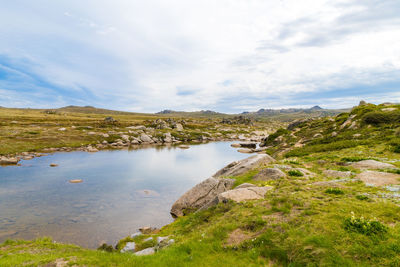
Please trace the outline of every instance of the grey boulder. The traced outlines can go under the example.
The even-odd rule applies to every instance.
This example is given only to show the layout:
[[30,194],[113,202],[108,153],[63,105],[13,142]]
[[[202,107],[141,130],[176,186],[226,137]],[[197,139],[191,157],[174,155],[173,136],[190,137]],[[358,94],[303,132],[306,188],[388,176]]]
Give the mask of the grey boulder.
[[229,179],[217,179],[211,177],[193,187],[178,199],[173,205],[170,212],[173,216],[178,217],[183,216],[187,212],[194,211],[199,209],[210,202],[214,200],[219,194],[228,190],[232,188],[235,180]]

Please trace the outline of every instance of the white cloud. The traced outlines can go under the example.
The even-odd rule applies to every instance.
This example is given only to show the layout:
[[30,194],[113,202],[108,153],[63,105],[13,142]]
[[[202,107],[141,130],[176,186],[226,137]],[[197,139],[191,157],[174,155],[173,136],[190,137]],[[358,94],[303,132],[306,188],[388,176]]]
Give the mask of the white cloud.
[[[30,60],[30,70],[57,87],[61,87],[71,91],[75,98],[93,105],[137,111],[155,111],[165,108],[184,110],[203,109],[213,109],[228,111],[248,107],[286,106],[295,103],[294,99],[304,94],[362,85],[373,85],[398,79],[395,74],[400,68],[400,21],[396,11],[400,11],[400,4],[390,0],[374,1],[342,0],[338,1],[290,0],[285,1],[235,0],[204,1],[180,0],[163,1],[159,0],[141,1],[116,0],[112,1],[55,1],[38,0],[34,2],[23,0],[7,3],[0,11],[0,24],[8,26],[0,28],[0,54],[17,60]],[[338,104],[347,102],[340,97],[330,99]],[[80,91],[90,94],[93,99],[83,99],[86,94],[79,95]],[[187,94],[180,94],[180,88],[186,88]]]

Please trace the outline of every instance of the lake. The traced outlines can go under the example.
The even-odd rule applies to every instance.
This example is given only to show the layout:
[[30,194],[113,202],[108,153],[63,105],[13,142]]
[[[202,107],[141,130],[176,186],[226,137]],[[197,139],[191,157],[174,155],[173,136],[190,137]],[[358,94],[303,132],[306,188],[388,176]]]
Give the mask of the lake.
[[[114,245],[118,240],[135,232],[139,227],[146,226],[160,227],[173,221],[169,213],[172,204],[185,192],[199,182],[211,176],[218,170],[233,161],[245,158],[250,155],[238,153],[235,149],[230,147],[231,142],[216,142],[198,145],[194,145],[185,150],[175,147],[152,147],[135,150],[111,150],[94,153],[80,152],[62,152],[21,162],[22,166],[12,166],[0,167],[0,242],[9,239],[32,239],[48,235],[58,242],[71,243],[94,249],[104,242]],[[83,183],[73,184],[68,182],[72,179],[82,179]],[[59,164],[59,167],[49,167],[51,163]]]

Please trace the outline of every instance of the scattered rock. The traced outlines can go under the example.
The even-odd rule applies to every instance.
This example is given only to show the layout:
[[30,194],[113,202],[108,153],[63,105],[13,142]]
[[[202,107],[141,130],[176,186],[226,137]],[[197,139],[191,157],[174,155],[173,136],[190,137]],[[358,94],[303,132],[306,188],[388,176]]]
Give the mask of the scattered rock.
[[143,142],[148,143],[152,143],[153,141],[149,136],[143,133],[140,135],[140,140]]
[[73,179],[68,181],[71,183],[81,183],[84,181],[81,179]]
[[272,189],[272,187],[248,187],[246,188],[242,188],[230,190],[222,193],[218,195],[218,203],[225,202],[229,200],[234,200],[232,201],[240,202],[250,200],[263,199],[265,194],[267,191]]
[[58,131],[66,131],[66,128],[59,128]]
[[364,161],[355,162],[351,164],[352,167],[362,169],[396,169],[397,167],[391,164],[385,163],[380,162],[375,160],[362,160]]
[[244,183],[242,184],[238,185],[240,186],[235,187],[235,189],[244,188],[253,187],[256,185],[249,183]]
[[251,149],[243,148],[245,149],[238,149],[237,151],[241,153],[251,153],[255,152]]
[[167,132],[169,133],[165,133],[164,136],[163,141],[166,143],[171,143],[172,142],[172,138],[171,133]]
[[175,125],[176,130],[179,131],[183,131],[183,127],[182,124],[178,123]]
[[258,154],[242,160],[233,162],[228,165],[213,175],[214,178],[221,177],[233,176],[237,176],[242,174],[252,169],[261,165],[270,163],[276,161],[272,157],[266,154]]
[[347,126],[351,125],[353,123],[352,119],[353,119],[357,116],[355,115],[356,114],[352,115],[340,126],[340,129],[342,129],[346,127]]
[[137,256],[140,256],[151,255],[155,253],[155,248],[153,247],[149,248],[147,248],[140,251],[133,253]]
[[12,157],[8,157],[10,158],[6,157],[2,156],[1,158],[0,156],[0,164],[5,165],[11,165],[18,164],[19,160],[18,158]]
[[257,144],[255,143],[240,143],[240,145],[239,143],[240,147],[249,148],[256,148],[257,146]]
[[170,212],[173,216],[178,217],[183,216],[185,213],[199,209],[210,202],[214,200],[219,194],[228,190],[232,188],[235,180],[229,179],[223,179],[209,178],[204,181],[198,184],[192,188],[179,198],[173,205]]
[[400,175],[391,173],[372,171],[366,171],[361,173],[356,176],[356,179],[363,181],[366,185],[376,186],[380,186],[398,184],[400,183],[399,178],[400,180]]
[[279,169],[277,168],[267,168],[262,170],[252,178],[254,179],[252,180],[259,181],[263,181],[276,180],[287,177],[286,176],[286,174]]
[[231,147],[235,148],[239,148],[242,146],[238,143],[234,143],[230,145],[232,146]]
[[131,252],[135,252],[136,246],[135,242],[127,242],[124,248],[121,249],[121,253]]
[[352,172],[350,171],[344,171],[328,170],[324,170],[323,173],[325,176],[333,178],[338,178],[336,177],[344,178],[348,178],[352,176]]

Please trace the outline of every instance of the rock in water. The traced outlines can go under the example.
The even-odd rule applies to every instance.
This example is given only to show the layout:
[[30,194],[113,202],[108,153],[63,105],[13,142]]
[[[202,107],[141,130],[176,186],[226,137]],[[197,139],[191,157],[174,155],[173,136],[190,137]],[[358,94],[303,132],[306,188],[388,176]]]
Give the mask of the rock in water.
[[179,145],[178,147],[182,149],[188,149],[191,148],[187,145]]
[[241,149],[236,150],[240,153],[251,153],[255,152],[251,149],[244,148],[242,149]]
[[52,163],[51,162],[50,167],[57,167],[59,165],[57,164]]
[[258,154],[242,160],[234,162],[231,163],[213,175],[214,178],[232,176],[237,176],[243,174],[248,171],[254,168],[264,164],[270,163],[276,161],[272,157],[266,154]]
[[170,212],[173,216],[178,217],[183,216],[187,212],[193,211],[199,209],[205,205],[212,201],[221,193],[231,189],[235,181],[231,179],[223,179],[209,178],[204,181],[198,184],[188,191],[177,200],[173,205]]
[[71,183],[81,183],[84,181],[81,179],[72,179],[68,181]]
[[284,172],[277,168],[267,168],[262,170],[252,178],[256,181],[260,181],[277,180],[286,177],[286,175]]

